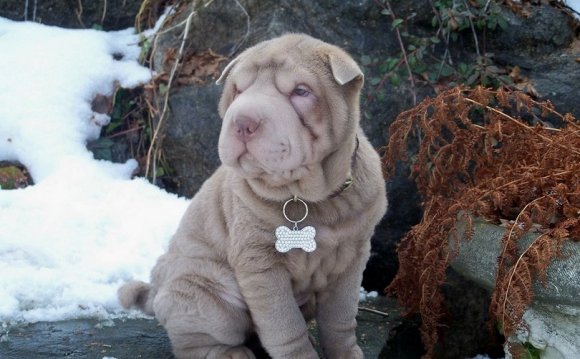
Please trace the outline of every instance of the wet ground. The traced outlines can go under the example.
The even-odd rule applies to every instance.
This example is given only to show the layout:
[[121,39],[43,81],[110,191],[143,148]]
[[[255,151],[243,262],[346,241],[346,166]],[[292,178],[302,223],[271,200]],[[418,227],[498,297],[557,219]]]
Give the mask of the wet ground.
[[[76,320],[57,322],[44,322],[0,328],[0,359],[88,358],[100,359],[107,357],[122,359],[136,358],[169,359],[173,358],[169,341],[164,330],[155,320],[135,319],[131,320],[98,321],[94,320]],[[393,299],[382,297],[369,299],[361,303],[361,307],[386,313],[387,316],[359,309],[357,335],[359,339],[359,344],[365,353],[366,358],[388,357],[384,354],[380,356],[390,331],[401,323],[400,310]],[[316,338],[316,329],[314,325],[310,330]],[[262,354],[259,358],[268,358]],[[407,356],[396,356],[402,358]]]

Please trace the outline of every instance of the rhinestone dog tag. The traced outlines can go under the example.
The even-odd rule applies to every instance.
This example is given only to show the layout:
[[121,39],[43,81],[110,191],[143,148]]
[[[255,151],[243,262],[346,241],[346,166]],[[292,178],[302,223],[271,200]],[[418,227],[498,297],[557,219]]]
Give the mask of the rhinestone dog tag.
[[[293,230],[285,226],[277,226],[275,233],[277,239],[275,245],[276,250],[281,253],[285,253],[292,249],[298,248],[310,253],[316,249],[316,243],[314,239],[316,232],[315,228],[311,226],[304,227],[303,229],[298,229],[298,223],[302,222],[308,215],[308,206],[304,201],[296,197],[285,202],[283,209],[284,217],[290,222],[294,223]],[[305,207],[305,214],[303,218],[297,221],[292,220],[287,216],[286,211],[287,204],[292,201],[300,201]]]
[[280,253],[285,253],[292,249],[297,248],[301,249],[307,252],[313,252],[316,248],[316,243],[314,239],[316,232],[315,228],[311,226],[304,227],[303,229],[291,229],[285,226],[278,226],[275,233],[278,240],[275,243],[275,247]]

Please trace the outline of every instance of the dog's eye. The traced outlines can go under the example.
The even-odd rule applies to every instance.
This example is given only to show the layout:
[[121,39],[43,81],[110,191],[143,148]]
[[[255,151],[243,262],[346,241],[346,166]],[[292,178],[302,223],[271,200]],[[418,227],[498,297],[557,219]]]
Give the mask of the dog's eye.
[[310,91],[306,88],[302,86],[298,86],[293,90],[293,94],[294,94],[298,96],[305,97],[309,95],[310,93]]

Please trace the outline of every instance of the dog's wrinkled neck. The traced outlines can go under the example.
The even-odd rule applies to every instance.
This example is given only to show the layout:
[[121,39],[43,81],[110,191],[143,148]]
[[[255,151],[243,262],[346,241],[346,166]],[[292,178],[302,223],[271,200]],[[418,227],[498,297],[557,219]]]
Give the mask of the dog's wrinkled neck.
[[[260,179],[246,179],[247,183],[254,193],[265,199],[277,202],[283,202],[291,198],[297,197],[311,203],[317,203],[337,197],[352,186],[355,167],[359,144],[358,135],[352,137],[352,146],[343,146],[327,156],[321,163],[308,169],[308,174],[302,178],[286,185],[273,187],[266,182]],[[341,176],[336,176],[337,171],[344,174]]]

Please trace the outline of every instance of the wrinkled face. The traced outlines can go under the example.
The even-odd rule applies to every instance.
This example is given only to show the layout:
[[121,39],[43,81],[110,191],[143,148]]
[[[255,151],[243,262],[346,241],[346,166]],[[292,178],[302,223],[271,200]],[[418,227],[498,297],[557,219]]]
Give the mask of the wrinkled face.
[[233,168],[245,178],[259,178],[273,185],[283,185],[306,176],[313,167],[317,166],[354,131],[356,124],[351,118],[353,96],[357,97],[360,84],[346,88],[336,82],[327,55],[316,46],[323,43],[316,40],[303,41],[300,37],[290,36],[290,41],[274,40],[247,51],[238,58],[229,69],[219,110],[223,120],[219,143],[219,153],[222,163]]

